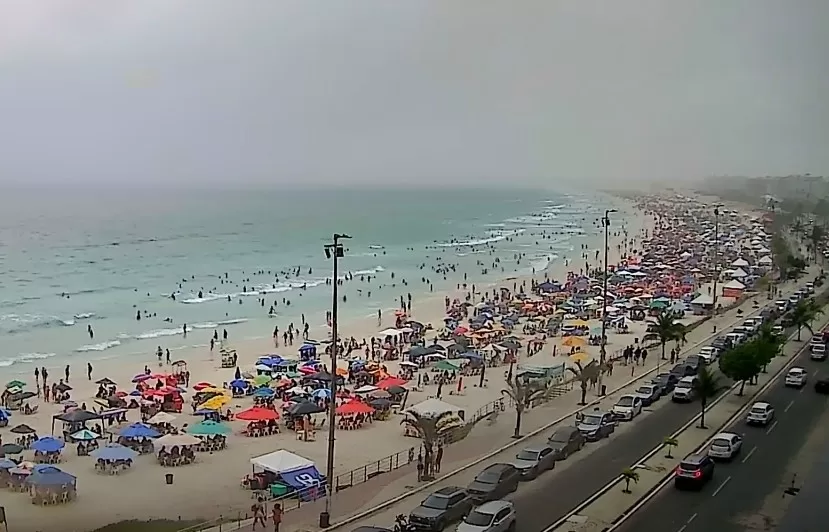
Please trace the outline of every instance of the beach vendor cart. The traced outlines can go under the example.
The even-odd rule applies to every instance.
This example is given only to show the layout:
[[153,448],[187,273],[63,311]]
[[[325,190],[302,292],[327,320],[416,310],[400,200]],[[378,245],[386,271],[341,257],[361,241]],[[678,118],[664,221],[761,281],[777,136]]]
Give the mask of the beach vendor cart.
[[172,377],[174,377],[177,385],[185,385],[186,383],[188,371],[186,361],[183,360],[179,360],[172,363]]
[[313,461],[285,450],[279,450],[268,454],[252,458],[250,462],[252,466],[252,474],[246,476],[242,481],[243,486],[275,498],[295,497],[302,501],[312,501],[324,496],[326,487],[325,478],[317,469]]
[[223,347],[220,351],[221,357],[221,368],[233,368],[237,366],[238,356],[235,349],[228,349]]
[[304,362],[318,359],[317,352],[317,346],[313,344],[307,343],[299,347],[300,360]]

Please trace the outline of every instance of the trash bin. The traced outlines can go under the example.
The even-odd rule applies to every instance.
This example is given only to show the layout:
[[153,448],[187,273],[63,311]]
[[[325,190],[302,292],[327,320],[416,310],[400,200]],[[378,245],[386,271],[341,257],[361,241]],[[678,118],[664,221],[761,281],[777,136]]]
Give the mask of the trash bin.
[[173,474],[171,473],[166,473],[165,476],[166,484],[171,485],[173,484]]
[[602,383],[600,390],[600,396],[604,397],[605,395],[606,397],[607,387],[607,386],[603,384]]

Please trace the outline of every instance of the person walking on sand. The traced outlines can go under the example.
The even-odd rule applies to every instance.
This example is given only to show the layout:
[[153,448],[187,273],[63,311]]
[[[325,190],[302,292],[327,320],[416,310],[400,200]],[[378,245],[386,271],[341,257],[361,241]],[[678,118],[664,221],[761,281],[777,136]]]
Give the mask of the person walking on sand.
[[38,393],[39,396],[40,394],[40,370],[37,366],[34,371],[34,376],[36,381],[36,385]]
[[272,510],[272,519],[274,527],[274,532],[279,532],[283,512],[280,503],[275,503]]
[[252,529],[255,530],[258,522],[264,529],[266,525],[265,522],[265,516],[264,509],[263,500],[260,496],[255,503],[251,507],[251,511],[253,515],[253,522]]
[[88,361],[87,366],[87,368],[88,380],[92,381],[92,377],[93,367]]
[[69,383],[70,377],[70,365],[66,365],[65,368],[65,377],[66,383]]

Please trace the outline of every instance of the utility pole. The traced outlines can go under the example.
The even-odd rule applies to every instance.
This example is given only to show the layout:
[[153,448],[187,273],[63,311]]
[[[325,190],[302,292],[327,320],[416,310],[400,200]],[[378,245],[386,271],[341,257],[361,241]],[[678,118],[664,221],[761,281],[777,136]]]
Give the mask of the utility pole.
[[352,238],[348,235],[336,233],[333,236],[333,243],[324,245],[326,257],[332,260],[333,266],[332,291],[331,342],[331,365],[329,372],[331,377],[330,386],[330,396],[328,428],[328,440],[326,478],[325,508],[319,517],[319,526],[324,529],[330,526],[331,501],[334,494],[335,485],[334,466],[335,438],[336,417],[335,404],[337,389],[337,376],[338,334],[337,326],[338,312],[338,260],[344,256],[344,249],[339,240]]
[[715,232],[714,255],[714,273],[712,306],[714,315],[717,311],[717,300],[718,296],[717,291],[717,285],[719,274],[719,251],[718,253],[719,245],[719,210],[718,206],[715,206],[714,211],[715,221],[714,226]]
[[602,220],[602,224],[604,228],[604,258],[603,281],[602,306],[601,336],[600,343],[600,362],[603,363],[606,361],[606,332],[607,322],[606,315],[608,291],[607,288],[609,274],[608,269],[609,230],[610,224],[609,214],[617,212],[617,209],[607,209]]

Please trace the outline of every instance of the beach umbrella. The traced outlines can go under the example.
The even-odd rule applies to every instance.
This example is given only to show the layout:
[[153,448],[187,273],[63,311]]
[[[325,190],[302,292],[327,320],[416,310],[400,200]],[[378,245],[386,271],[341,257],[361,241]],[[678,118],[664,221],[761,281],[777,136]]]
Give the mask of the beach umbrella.
[[151,424],[170,423],[176,419],[176,416],[166,412],[160,411],[150,418],[146,423]]
[[375,385],[381,389],[387,389],[393,386],[401,387],[407,384],[406,380],[396,377],[388,377],[381,380]]
[[189,434],[167,434],[153,441],[153,446],[156,448],[166,447],[185,446],[197,445],[201,443],[201,440]]
[[248,421],[266,421],[279,419],[279,414],[274,410],[261,407],[254,407],[235,414],[236,419]]
[[30,447],[32,450],[44,453],[54,453],[63,449],[65,445],[64,442],[52,437],[48,436],[39,439],[32,443]]
[[64,383],[59,383],[56,387],[57,390],[62,393],[65,392],[70,391],[74,388]]
[[57,468],[53,467],[52,468],[36,471],[30,475],[28,477],[25,482],[30,485],[37,486],[74,486],[76,481],[76,477]]
[[573,336],[568,336],[562,343],[563,346],[568,347],[584,347],[587,343],[585,339],[581,337]]
[[11,429],[10,432],[17,434],[32,434],[36,432],[36,430],[26,424],[19,424]]
[[101,436],[94,432],[87,429],[83,429],[69,436],[73,439],[79,441],[88,441],[95,440]]
[[273,379],[268,375],[259,375],[255,377],[254,378],[253,382],[255,386],[263,386],[269,384]]
[[8,443],[0,446],[0,454],[5,455],[16,455],[22,453],[24,448],[18,444]]
[[385,389],[392,395],[399,395],[403,394],[407,392],[406,388],[405,388],[401,386],[394,385],[387,388]]
[[151,378],[150,375],[148,375],[143,373],[141,374],[135,375],[130,382],[137,383],[143,382]]
[[311,393],[312,397],[320,399],[321,398],[330,398],[330,389],[324,388],[323,388],[315,390],[312,394]]
[[306,377],[306,378],[310,380],[314,380],[330,382],[332,378],[332,376],[329,372],[319,371],[317,372]]
[[148,425],[141,423],[134,423],[123,428],[119,431],[119,435],[126,438],[156,438],[160,436],[160,433]]
[[97,460],[114,461],[119,461],[134,460],[139,454],[139,453],[125,446],[115,443],[95,450],[90,453],[90,456]]
[[82,423],[100,418],[100,416],[94,413],[80,409],[74,409],[55,417],[55,419],[69,423]]
[[368,404],[374,408],[380,410],[386,410],[390,408],[393,403],[390,400],[382,398],[373,398],[368,401]]
[[379,389],[376,390],[369,393],[369,396],[376,399],[387,399],[392,396],[391,395],[388,391]]
[[6,385],[6,389],[15,388],[23,388],[27,385],[23,381],[17,380],[11,380],[13,381],[9,381]]
[[225,395],[218,395],[211,398],[199,405],[199,409],[218,410],[220,409],[230,402],[231,398]]
[[0,459],[0,470],[7,470],[12,469],[17,467],[17,463],[11,460],[3,458],[4,459]]
[[187,428],[187,433],[194,435],[210,436],[215,435],[226,435],[231,433],[232,429],[228,426],[222,423],[210,420],[206,420]]
[[301,416],[313,414],[323,412],[324,408],[321,407],[315,403],[304,401],[296,404],[289,408],[288,411],[289,415],[296,416]]
[[216,387],[212,384],[208,382],[203,381],[194,385],[193,388],[196,391],[201,391],[208,388],[214,388]]
[[96,381],[95,380],[95,384],[106,386],[112,386],[118,384],[108,378],[104,378]]
[[249,383],[245,380],[239,379],[241,378],[237,378],[235,379],[229,383],[230,388],[245,389],[249,386]]
[[272,389],[268,388],[257,388],[252,395],[256,398],[270,398],[274,396],[276,392]]
[[336,408],[336,413],[340,415],[345,415],[368,414],[374,412],[374,408],[367,404],[360,401],[351,401]]
[[380,389],[375,386],[371,385],[363,385],[353,391],[358,394],[363,393],[370,393],[378,390]]
[[37,394],[31,391],[22,391],[24,392],[19,392],[11,395],[9,398],[12,401],[21,401],[29,399],[35,397]]

